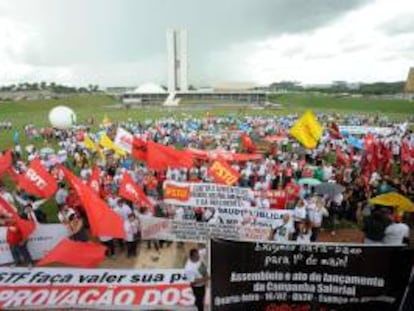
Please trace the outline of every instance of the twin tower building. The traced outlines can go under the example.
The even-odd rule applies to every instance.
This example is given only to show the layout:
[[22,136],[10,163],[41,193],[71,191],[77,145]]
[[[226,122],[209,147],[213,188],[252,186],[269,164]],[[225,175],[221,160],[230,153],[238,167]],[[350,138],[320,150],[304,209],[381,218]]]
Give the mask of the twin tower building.
[[177,91],[188,91],[188,54],[187,31],[183,29],[179,30],[175,29],[167,29],[167,46],[168,68],[168,92],[173,93]]

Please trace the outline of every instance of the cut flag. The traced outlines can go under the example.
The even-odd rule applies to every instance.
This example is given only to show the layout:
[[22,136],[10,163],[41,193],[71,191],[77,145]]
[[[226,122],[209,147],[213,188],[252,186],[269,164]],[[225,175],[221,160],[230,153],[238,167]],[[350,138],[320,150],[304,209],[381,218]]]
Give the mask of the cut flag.
[[147,164],[149,169],[156,170],[165,170],[169,168],[191,168],[193,165],[193,157],[192,153],[187,151],[177,150],[171,147],[160,144],[150,141],[148,141],[147,144],[146,158]]
[[89,242],[84,242],[74,241],[68,238],[66,238],[61,241],[36,264],[36,266],[42,266],[54,263],[64,264],[70,266],[85,268],[94,268],[98,266],[105,258],[106,247],[100,244],[88,241]]
[[99,195],[100,193],[100,169],[98,165],[95,165],[93,169],[92,173],[87,183],[87,185]]
[[89,137],[90,136],[86,134],[84,138],[83,145],[84,143],[85,148],[86,148],[92,151],[97,151],[98,149],[97,144]]
[[0,178],[12,165],[12,154],[10,150],[7,150],[5,154],[0,157]]
[[240,174],[234,169],[226,162],[221,160],[217,160],[213,162],[208,171],[209,175],[213,178],[216,183],[223,184],[230,186],[234,185],[238,180],[240,178]]
[[52,175],[48,173],[41,163],[40,159],[34,159],[30,164],[27,170],[23,174],[17,175],[17,181],[20,188],[33,195],[44,198],[50,198],[56,192],[58,187],[56,181]]
[[331,123],[328,129],[329,133],[331,139],[342,139],[342,136],[340,131],[339,128],[335,122],[331,122]]
[[241,142],[244,149],[249,153],[255,153],[257,148],[257,146],[256,146],[251,138],[251,137],[244,133],[242,133],[241,136]]
[[0,195],[0,214],[4,215],[8,215],[8,217],[10,217],[16,220],[17,226],[19,229],[21,233],[24,240],[28,239],[28,237],[32,234],[35,229],[36,225],[33,221],[26,220],[21,218],[12,206],[5,200]]
[[305,148],[310,149],[314,149],[317,145],[320,138],[322,134],[322,127],[321,125],[312,111],[307,111],[293,126],[290,130],[290,134],[302,144]]
[[153,204],[152,203],[145,194],[143,190],[134,182],[132,178],[129,174],[125,172],[123,175],[120,185],[119,191],[119,195],[125,199],[126,199],[139,205],[144,206],[151,208],[153,208]]
[[83,184],[81,180],[77,177],[64,166],[60,166],[65,175],[65,177],[69,183],[75,190],[86,212],[90,226],[92,236],[107,236],[115,238],[124,238],[125,236],[123,220],[117,213],[108,207],[107,203],[103,200],[89,187]]
[[341,150],[339,146],[336,146],[336,165],[337,167],[344,166],[350,166],[351,164],[351,158]]
[[122,149],[115,145],[113,141],[109,138],[107,134],[102,134],[100,138],[99,144],[103,147],[114,151],[117,155],[121,156],[125,156],[126,154],[126,152]]
[[132,150],[132,156],[137,160],[141,161],[146,162],[147,158],[147,142],[137,137],[134,137],[133,139]]

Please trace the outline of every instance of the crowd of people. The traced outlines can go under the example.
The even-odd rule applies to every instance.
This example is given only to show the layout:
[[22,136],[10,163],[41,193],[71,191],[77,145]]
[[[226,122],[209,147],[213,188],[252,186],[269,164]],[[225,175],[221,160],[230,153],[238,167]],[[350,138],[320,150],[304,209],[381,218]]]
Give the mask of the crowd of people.
[[[20,189],[4,185],[0,186],[0,196],[12,205],[20,215],[35,222],[46,223],[56,219],[67,226],[73,240],[88,241],[88,220],[76,192],[65,183],[63,175],[56,164],[61,162],[85,182],[90,178],[94,164],[100,167],[100,195],[123,220],[126,237],[123,241],[105,235],[98,238],[108,248],[107,255],[111,257],[124,248],[128,257],[137,257],[140,242],[140,216],[145,215],[210,222],[218,221],[214,209],[201,207],[186,209],[166,204],[163,200],[163,183],[167,180],[186,182],[214,182],[208,171],[211,162],[207,160],[195,160],[192,168],[171,168],[160,171],[149,170],[145,162],[136,161],[128,155],[120,155],[112,150],[98,152],[89,150],[83,143],[86,134],[95,142],[103,131],[113,138],[117,128],[121,127],[145,141],[149,140],[180,149],[217,150],[229,152],[253,152],[262,154],[261,159],[230,163],[232,168],[241,175],[235,186],[251,188],[253,193],[250,204],[251,208],[268,209],[290,209],[292,213],[285,216],[281,225],[273,226],[270,239],[280,242],[294,241],[305,243],[317,241],[321,230],[327,230],[333,235],[342,223],[353,224],[365,231],[365,243],[383,243],[396,244],[409,242],[409,228],[407,224],[412,224],[411,214],[396,213],[396,207],[373,206],[368,201],[377,195],[395,191],[410,199],[414,197],[413,153],[408,159],[402,157],[403,148],[414,151],[414,133],[405,125],[395,124],[384,117],[354,115],[346,116],[319,114],[317,119],[328,128],[334,122],[340,125],[380,127],[387,127],[391,130],[386,134],[371,133],[377,161],[375,165],[365,148],[358,147],[349,140],[350,135],[343,133],[334,139],[327,129],[315,149],[306,149],[287,133],[299,115],[264,117],[248,117],[238,116],[194,118],[188,117],[137,122],[129,120],[123,122],[101,125],[97,133],[86,126],[78,127],[68,130],[38,129],[31,125],[23,129],[29,145],[21,146],[18,128],[13,135],[14,144],[13,165],[16,174],[27,170],[28,162],[39,157],[43,165],[58,182],[59,186],[53,200],[56,207],[56,218],[44,209],[47,200],[34,197]],[[134,182],[142,188],[156,208],[150,209],[143,205],[137,205],[118,196],[118,191],[121,178],[124,172],[129,172]],[[12,220],[2,214],[2,223],[8,227],[7,240],[11,248],[16,264],[32,264],[32,259]],[[332,195],[317,193],[314,181],[321,183],[334,183],[341,186],[342,190]],[[247,133],[256,150],[250,150],[240,142],[241,133]],[[147,241],[147,247],[154,246],[156,250],[172,243],[163,241]],[[33,145],[33,136],[40,136],[43,144],[40,148]],[[265,194],[269,191],[278,191],[278,197],[272,199]],[[353,139],[364,139],[368,134],[352,135]]]

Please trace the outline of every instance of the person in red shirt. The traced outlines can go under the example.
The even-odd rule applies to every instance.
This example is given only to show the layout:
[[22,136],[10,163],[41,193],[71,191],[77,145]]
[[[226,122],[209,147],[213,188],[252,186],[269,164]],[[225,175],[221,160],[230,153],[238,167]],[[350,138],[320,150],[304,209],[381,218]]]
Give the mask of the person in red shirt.
[[33,265],[33,261],[29,252],[27,248],[27,241],[24,239],[21,231],[17,224],[16,220],[12,218],[6,220],[7,229],[6,238],[8,244],[10,249],[11,253],[16,265],[27,265],[31,267]]

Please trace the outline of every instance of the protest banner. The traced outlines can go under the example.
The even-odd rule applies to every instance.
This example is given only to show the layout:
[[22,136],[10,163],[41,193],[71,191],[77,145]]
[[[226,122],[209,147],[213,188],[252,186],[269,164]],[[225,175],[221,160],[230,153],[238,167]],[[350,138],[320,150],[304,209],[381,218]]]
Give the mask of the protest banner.
[[114,141],[114,144],[119,148],[125,151],[126,152],[131,153],[132,151],[133,139],[134,139],[133,135],[124,129],[120,127],[118,127]]
[[250,206],[250,201],[253,196],[251,188],[233,187],[211,183],[185,183],[181,182],[165,181],[163,185],[163,195],[165,203],[170,204],[188,206],[196,206],[213,207],[217,206],[230,207],[245,207]]
[[146,216],[140,216],[141,232],[141,238],[144,240],[159,240],[176,241],[189,242],[206,243],[211,236],[235,240],[263,241],[269,238],[271,230],[267,227],[252,226],[248,225],[244,226],[237,224],[209,223],[207,222],[197,222],[193,220],[178,220]]
[[[68,232],[65,226],[61,224],[37,224],[36,228],[32,235],[29,237],[27,245],[29,251],[33,259],[37,260],[44,257],[44,255],[57,245],[61,240],[68,236]],[[9,246],[6,241],[7,227],[0,227],[0,264],[10,263],[14,261],[10,251]]]
[[354,135],[364,135],[369,133],[378,134],[383,136],[387,136],[391,134],[393,132],[393,128],[389,127],[382,127],[362,126],[342,126],[344,125],[339,126],[340,133],[346,133]]
[[[403,302],[408,285],[412,267],[411,256],[413,251],[399,246],[379,246],[320,244],[290,244],[238,242],[212,239],[211,244],[211,283],[212,291],[211,302],[213,311],[240,310],[317,310],[322,311],[337,310],[396,311]],[[250,260],[241,260],[246,257]]]
[[107,269],[78,269],[56,268],[35,268],[30,270],[23,268],[2,268],[0,274],[0,309],[16,309],[20,310],[31,309],[67,308],[125,310],[190,310],[194,302],[194,296],[182,269],[137,270]]
[[[252,208],[241,208],[223,207],[219,206],[214,208],[209,207],[203,208],[209,211],[203,214],[210,214],[206,220],[207,222],[231,225],[249,225],[261,227],[277,227],[282,225],[283,217],[286,213],[292,216],[292,210],[276,210]],[[180,206],[184,209],[185,219],[195,221],[194,209],[192,207]],[[291,216],[290,222],[293,226],[293,221]]]
[[286,205],[287,201],[287,192],[284,190],[264,190],[262,191],[254,191],[254,196],[257,197],[255,198],[260,197],[268,199],[270,204],[270,208],[275,209],[284,209]]

